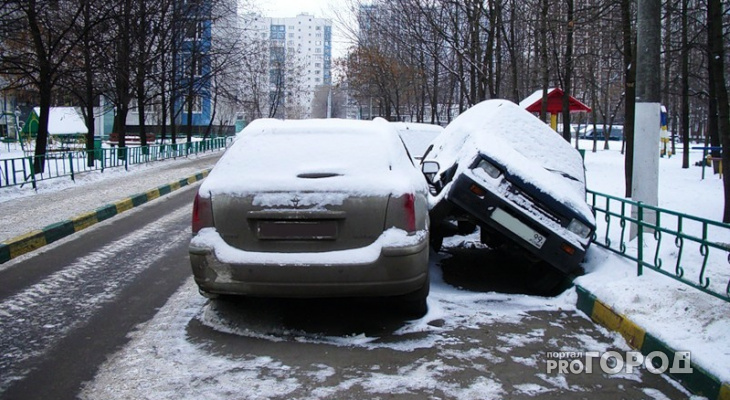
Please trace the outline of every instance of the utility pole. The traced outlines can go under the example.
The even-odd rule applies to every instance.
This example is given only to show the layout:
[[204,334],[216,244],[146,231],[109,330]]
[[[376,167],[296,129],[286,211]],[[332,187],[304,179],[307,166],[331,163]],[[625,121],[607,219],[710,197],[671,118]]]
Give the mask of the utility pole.
[[[660,106],[660,66],[661,0],[638,0],[637,48],[636,104],[632,185],[632,197],[634,201],[641,202],[647,205],[658,206],[658,173],[660,142]],[[656,221],[656,213],[644,209],[644,221],[652,223]],[[632,223],[631,238],[637,236],[636,225]],[[638,211],[635,207],[631,214],[636,218]]]

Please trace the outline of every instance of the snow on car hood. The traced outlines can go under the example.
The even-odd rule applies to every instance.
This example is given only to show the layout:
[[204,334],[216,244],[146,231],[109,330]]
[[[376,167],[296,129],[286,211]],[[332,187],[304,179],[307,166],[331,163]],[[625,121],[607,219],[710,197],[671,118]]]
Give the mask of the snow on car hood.
[[260,119],[254,121],[239,134],[233,144],[215,166],[200,188],[201,195],[206,197],[209,193],[245,196],[251,194],[266,192],[332,192],[379,196],[398,195],[405,193],[426,192],[427,188],[424,178],[411,162],[395,129],[384,120],[360,121],[331,119],[323,120],[288,120]]
[[585,176],[583,163],[579,153],[558,134],[533,115],[508,100],[488,100],[474,106],[460,115],[446,127],[443,133],[432,142],[433,148],[426,158],[440,164],[440,174],[458,162],[457,174],[464,172],[479,153],[487,155],[506,169],[508,173],[521,177],[525,182],[531,184],[548,195],[566,204],[584,216],[588,222],[594,220],[590,207],[585,202]]

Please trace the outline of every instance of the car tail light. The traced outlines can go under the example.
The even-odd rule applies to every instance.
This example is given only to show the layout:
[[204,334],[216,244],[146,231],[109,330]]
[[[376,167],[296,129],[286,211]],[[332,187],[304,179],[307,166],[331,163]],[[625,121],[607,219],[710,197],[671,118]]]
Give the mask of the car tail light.
[[210,197],[201,197],[200,194],[196,194],[193,207],[192,224],[192,230],[194,234],[199,232],[203,228],[213,226],[213,220],[212,205]]
[[470,187],[470,191],[478,196],[478,197],[483,198],[486,194],[486,190],[482,188],[475,184],[472,184]]
[[576,250],[575,247],[574,247],[567,243],[563,243],[561,246],[561,249],[566,253],[571,256],[574,255]]
[[408,232],[416,232],[416,219],[415,198],[415,194],[406,194],[404,197],[404,206],[406,218],[405,219],[406,225],[405,227]]

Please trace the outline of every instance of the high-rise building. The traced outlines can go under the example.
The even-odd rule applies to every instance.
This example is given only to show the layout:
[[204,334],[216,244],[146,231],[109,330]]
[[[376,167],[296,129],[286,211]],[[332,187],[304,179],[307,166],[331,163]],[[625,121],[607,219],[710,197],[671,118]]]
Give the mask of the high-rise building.
[[317,18],[309,14],[304,13],[292,18],[273,18],[257,16],[250,16],[247,21],[250,25],[247,35],[265,43],[269,53],[268,76],[269,103],[274,109],[273,116],[283,118],[307,118],[312,116],[312,101],[316,88],[323,85],[332,85],[332,24],[330,19]]

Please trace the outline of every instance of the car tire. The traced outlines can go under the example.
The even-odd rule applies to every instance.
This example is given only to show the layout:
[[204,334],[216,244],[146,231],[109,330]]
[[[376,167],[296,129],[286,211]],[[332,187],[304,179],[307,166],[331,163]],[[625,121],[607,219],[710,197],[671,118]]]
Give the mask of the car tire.
[[417,319],[422,317],[428,312],[427,298],[430,291],[430,279],[427,278],[425,283],[422,287],[415,291],[398,297],[396,298],[397,304],[397,308],[402,316],[411,319]]

